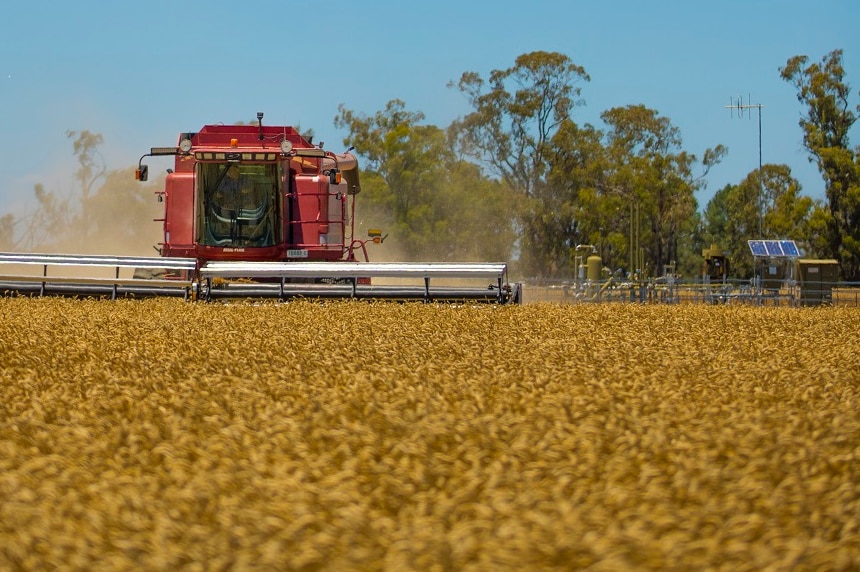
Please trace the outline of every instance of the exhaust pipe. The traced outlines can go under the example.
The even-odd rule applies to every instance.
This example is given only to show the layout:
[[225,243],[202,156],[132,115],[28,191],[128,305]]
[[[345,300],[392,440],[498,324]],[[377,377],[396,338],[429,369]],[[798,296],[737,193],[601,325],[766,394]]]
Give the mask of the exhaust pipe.
[[323,170],[328,170],[336,168],[341,172],[348,185],[348,193],[352,195],[360,193],[360,186],[358,166],[358,161],[356,156],[349,152],[345,152],[340,154],[328,154],[322,161],[322,166]]

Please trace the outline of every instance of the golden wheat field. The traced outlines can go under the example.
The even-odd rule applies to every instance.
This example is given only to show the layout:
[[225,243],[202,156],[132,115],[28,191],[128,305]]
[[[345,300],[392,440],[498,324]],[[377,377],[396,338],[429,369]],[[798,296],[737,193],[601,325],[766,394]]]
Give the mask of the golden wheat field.
[[613,305],[468,307],[363,302],[189,303],[176,300],[118,301],[5,298],[0,307],[0,570],[115,570],[848,570],[860,568],[860,309]]

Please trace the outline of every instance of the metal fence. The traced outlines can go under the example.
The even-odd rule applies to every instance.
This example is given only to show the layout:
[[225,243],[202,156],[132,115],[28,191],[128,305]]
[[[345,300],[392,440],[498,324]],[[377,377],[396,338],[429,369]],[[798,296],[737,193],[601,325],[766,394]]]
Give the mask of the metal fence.
[[637,281],[620,281],[614,280],[586,281],[534,279],[522,281],[523,303],[545,302],[567,304],[594,303],[673,304],[689,303],[712,304],[739,304],[765,306],[829,306],[860,307],[860,282],[816,282],[810,285],[788,279],[775,287],[764,287],[755,280],[728,280],[724,282],[711,282],[707,280],[677,280],[671,277]]

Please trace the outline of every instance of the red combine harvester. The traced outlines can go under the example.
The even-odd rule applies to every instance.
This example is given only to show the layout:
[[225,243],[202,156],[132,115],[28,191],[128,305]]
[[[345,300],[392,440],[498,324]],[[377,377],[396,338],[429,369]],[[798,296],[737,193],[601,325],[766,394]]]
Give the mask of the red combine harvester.
[[[18,293],[89,295],[182,295],[209,300],[222,297],[262,297],[359,298],[484,301],[495,303],[520,303],[520,284],[508,284],[506,263],[369,263],[365,244],[385,240],[380,231],[371,231],[366,239],[355,238],[354,204],[360,189],[357,158],[351,152],[336,154],[313,144],[289,126],[263,126],[263,113],[257,113],[258,125],[205,125],[198,132],[181,133],[176,147],[155,147],[141,157],[136,175],[139,181],[148,180],[148,166],[143,163],[146,157],[175,156],[174,167],[168,170],[164,190],[158,193],[158,200],[164,204],[163,241],[158,246],[160,258],[68,255],[27,255],[0,253],[0,264],[33,265],[43,268],[40,276],[0,276],[0,289]],[[49,269],[68,266],[113,268],[112,277],[83,280],[55,276]],[[134,269],[132,278],[121,277],[122,269]]]

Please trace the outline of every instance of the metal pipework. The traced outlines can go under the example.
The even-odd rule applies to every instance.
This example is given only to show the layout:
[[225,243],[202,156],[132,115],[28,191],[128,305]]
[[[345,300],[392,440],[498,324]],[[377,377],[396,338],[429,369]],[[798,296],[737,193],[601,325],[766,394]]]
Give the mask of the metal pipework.
[[323,159],[322,164],[323,170],[326,170],[336,168],[342,171],[349,171],[357,169],[358,163],[356,156],[349,152],[345,152],[340,154],[331,154]]

